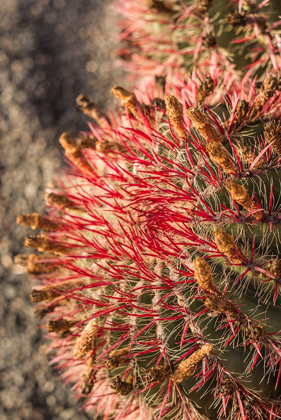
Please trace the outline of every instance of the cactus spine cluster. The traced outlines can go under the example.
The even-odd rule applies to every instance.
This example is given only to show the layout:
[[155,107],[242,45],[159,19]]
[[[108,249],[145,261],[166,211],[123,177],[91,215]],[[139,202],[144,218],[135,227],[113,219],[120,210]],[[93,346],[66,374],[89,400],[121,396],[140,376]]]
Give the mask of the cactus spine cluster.
[[17,222],[40,232],[26,238],[25,245],[36,250],[33,254],[17,256],[16,262],[27,267],[27,271],[40,282],[31,292],[31,301],[36,303],[34,316],[44,319],[56,363],[66,381],[72,383],[79,396],[85,399],[85,406],[106,419],[185,419],[271,420],[281,418],[280,380],[281,372],[280,309],[281,261],[280,227],[281,222],[280,176],[281,172],[281,55],[281,38],[278,29],[278,2],[237,0],[230,1],[118,0],[117,5],[123,14],[120,58],[135,81],[135,91],[114,85],[111,90],[120,105],[106,116],[87,96],[77,97],[78,108],[96,121],[89,123],[89,129],[74,138],[65,133],[59,138],[70,166],[46,193],[47,213],[44,217],[35,213],[18,216]]

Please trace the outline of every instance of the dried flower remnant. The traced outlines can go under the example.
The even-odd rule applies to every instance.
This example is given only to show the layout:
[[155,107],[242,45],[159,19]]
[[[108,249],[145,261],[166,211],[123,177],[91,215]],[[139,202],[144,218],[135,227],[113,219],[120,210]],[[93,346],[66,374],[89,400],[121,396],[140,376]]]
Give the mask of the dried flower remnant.
[[192,121],[194,128],[197,129],[202,136],[205,140],[210,142],[211,143],[219,142],[223,142],[224,139],[222,135],[217,128],[211,121],[208,116],[207,116],[197,109],[193,107],[189,107],[187,110],[187,115]]
[[235,174],[236,170],[236,167],[234,163],[226,149],[221,143],[213,142],[214,143],[209,143],[206,145],[206,149],[212,161],[218,165],[221,166],[224,171],[228,174]]
[[257,10],[247,11],[238,12],[240,11],[235,11],[228,15],[227,19],[230,24],[231,25],[235,28],[236,27],[246,27],[247,25],[254,26],[258,27],[262,35],[266,33],[267,25],[267,17],[256,14]]
[[259,93],[251,110],[249,118],[251,119],[255,119],[261,111],[264,106],[268,101],[275,93],[278,88],[278,80],[276,77],[270,76],[264,80],[260,93]]
[[265,267],[268,272],[276,279],[277,279],[281,278],[281,260],[277,259],[272,259],[267,263],[266,267]]
[[181,362],[180,363],[174,373],[174,380],[177,384],[182,382],[189,377],[194,375],[195,372],[198,364],[204,357],[210,355],[211,352],[213,348],[214,347],[210,344],[204,344],[201,348],[195,351],[186,359]]
[[281,120],[276,121],[274,119],[264,124],[265,138],[268,144],[269,144],[274,141],[274,143],[272,143],[272,147],[275,152],[280,156],[281,154]]
[[33,213],[29,214],[21,214],[17,216],[16,222],[21,225],[26,226],[28,226],[33,230],[41,229],[45,231],[51,231],[60,229],[59,225],[36,213]]
[[79,95],[76,99],[76,102],[79,109],[85,114],[96,120],[98,124],[102,127],[108,127],[109,121],[109,119],[106,114],[99,109],[96,104],[93,103],[87,96],[83,95]]
[[30,295],[30,298],[31,302],[51,301],[56,298],[65,296],[64,295],[64,294],[72,290],[79,288],[85,284],[82,280],[68,280],[70,281],[65,281],[61,283],[55,283],[51,285],[45,286],[39,289],[33,289]]
[[133,390],[133,386],[132,382],[122,381],[121,377],[119,376],[115,377],[117,378],[112,379],[111,386],[112,389],[118,394],[123,395],[121,396],[126,396]]
[[95,149],[98,141],[93,135],[88,135],[82,134],[78,137],[77,142],[78,146],[83,149]]
[[184,126],[183,113],[182,105],[180,103],[173,95],[170,95],[166,97],[165,102],[167,115],[171,123],[174,128],[176,133],[181,137],[186,137],[186,132],[183,127]]
[[[252,163],[255,159],[255,154],[253,149],[252,148],[250,143],[242,137],[237,137],[239,138],[236,138],[235,146],[241,160],[245,163],[249,165],[253,164]],[[254,169],[262,169],[266,162],[265,161],[264,157],[260,157],[258,161],[254,164]]]
[[86,326],[83,330],[80,336],[76,341],[74,351],[74,357],[78,359],[79,359],[85,356],[90,352],[94,350],[96,346],[96,342],[98,331],[98,323],[96,319],[93,319],[88,322]]
[[228,257],[234,262],[232,263],[241,263],[241,258],[239,258],[239,255],[241,255],[241,252],[234,240],[234,236],[225,232],[222,228],[217,228],[213,233],[218,250],[223,254]]
[[[250,197],[246,188],[238,183],[236,180],[230,178],[226,180],[225,186],[226,188],[229,192],[233,200],[235,201],[242,206],[247,210],[250,211],[258,209],[257,205],[254,202]],[[253,215],[257,220],[262,219],[264,215],[263,211],[258,211],[253,214]]]
[[213,295],[213,296],[210,295],[204,300],[204,304],[206,308],[207,308],[216,314],[228,314],[234,319],[238,317],[239,313],[234,304],[230,301],[220,296]]
[[240,126],[246,120],[249,110],[249,103],[245,100],[239,100],[235,112],[235,117],[233,123],[234,127]]
[[216,38],[213,33],[209,33],[204,36],[203,35],[202,41],[203,39],[203,45],[208,49],[212,49],[216,47],[217,46],[217,42]]
[[211,268],[203,258],[199,257],[198,257],[193,260],[194,271],[194,276],[197,282],[202,289],[211,293],[215,293],[216,291],[213,280],[212,272]]
[[206,75],[202,81],[198,89],[198,96],[197,98],[199,103],[202,102],[204,102],[207,97],[213,93],[214,89],[214,81],[210,75]]
[[106,361],[106,367],[108,370],[112,370],[120,366],[120,365],[128,363],[130,361],[124,356],[128,356],[130,351],[129,347],[123,347],[125,348],[115,349],[110,352],[108,357]]
[[247,16],[245,12],[239,13],[239,12],[235,10],[234,12],[230,13],[227,17],[228,22],[234,27],[238,27],[242,26],[243,27],[247,25]]
[[89,395],[91,392],[95,383],[95,379],[96,373],[95,369],[87,360],[87,364],[81,376],[80,383],[80,390],[82,395]]
[[170,368],[169,366],[164,364],[165,365],[158,365],[151,368],[150,368],[146,374],[146,379],[147,383],[151,384],[152,383],[157,383],[162,382],[167,379],[167,378],[170,374]]
[[[243,405],[244,413],[247,417],[246,416],[247,420],[255,420],[257,417],[257,413],[255,409],[254,401],[248,398],[243,395],[240,395],[241,404]],[[261,412],[261,417],[258,417],[259,418],[266,419],[267,415],[266,413],[262,412],[262,410],[260,410]],[[239,405],[237,403],[238,407],[236,409],[237,414],[239,413],[240,409]]]
[[43,252],[48,251],[57,255],[62,255],[67,253],[68,255],[69,251],[69,248],[65,247],[58,243],[54,242],[45,235],[43,234],[39,234],[41,235],[26,237],[24,243],[25,246],[31,248],[36,248],[39,252]]
[[86,160],[81,147],[79,145],[68,133],[64,133],[59,137],[59,142],[64,149],[65,151],[65,156],[76,166],[80,169],[83,170],[91,171],[92,169],[88,162]]
[[213,2],[213,0],[198,0],[197,3],[197,5],[195,9],[195,13],[196,13],[202,16],[206,15],[211,7]]
[[62,318],[55,320],[51,320],[47,323],[46,327],[49,332],[54,332],[60,334],[64,334],[70,330],[77,322],[78,324],[78,320],[69,320]]
[[111,89],[111,93],[117,98],[124,107],[128,109],[129,112],[138,120],[142,121],[141,114],[145,114],[145,107],[141,104],[138,101],[134,93],[132,93],[119,86],[113,86]]
[[54,256],[52,255],[47,255],[49,254],[44,255],[30,254],[29,255],[25,254],[20,254],[15,257],[15,264],[17,264],[27,268],[27,272],[30,274],[36,274],[36,275],[52,273],[55,271],[59,270],[60,268],[59,266],[53,263],[47,262],[40,262],[40,260],[49,259]]
[[218,393],[225,397],[232,396],[234,392],[235,388],[233,381],[227,378],[222,382],[219,384],[218,389]]
[[70,210],[80,209],[77,206],[70,198],[63,194],[58,194],[51,192],[53,193],[46,193],[45,198],[46,201],[49,205],[57,207],[62,207],[60,208]]
[[264,338],[266,333],[265,329],[263,325],[258,323],[253,323],[245,330],[247,338],[251,341],[257,342],[261,342]]

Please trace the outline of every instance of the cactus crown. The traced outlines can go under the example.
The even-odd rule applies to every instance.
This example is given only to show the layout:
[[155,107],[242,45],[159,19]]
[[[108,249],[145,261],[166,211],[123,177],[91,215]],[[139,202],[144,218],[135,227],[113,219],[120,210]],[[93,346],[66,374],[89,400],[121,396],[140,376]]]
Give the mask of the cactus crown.
[[[281,255],[280,246],[281,203],[280,198],[281,148],[281,117],[280,40],[273,12],[267,17],[263,10],[270,2],[238,1],[218,2],[225,11],[218,15],[215,2],[202,0],[194,2],[123,0],[117,2],[125,17],[121,23],[125,45],[120,53],[128,68],[142,76],[134,93],[116,85],[110,90],[122,106],[108,116],[83,94],[77,98],[78,108],[97,121],[75,139],[66,133],[59,138],[70,166],[46,193],[47,215],[43,217],[36,213],[18,216],[18,222],[42,233],[26,238],[25,245],[39,251],[27,256],[18,256],[16,262],[26,267],[41,283],[31,291],[31,300],[36,303],[35,316],[46,319],[51,345],[56,354],[54,361],[61,369],[65,380],[74,382],[78,395],[86,397],[86,409],[94,408],[107,419],[277,419],[281,417],[280,384],[281,365],[280,316]],[[235,37],[234,43],[224,39],[222,32]]]

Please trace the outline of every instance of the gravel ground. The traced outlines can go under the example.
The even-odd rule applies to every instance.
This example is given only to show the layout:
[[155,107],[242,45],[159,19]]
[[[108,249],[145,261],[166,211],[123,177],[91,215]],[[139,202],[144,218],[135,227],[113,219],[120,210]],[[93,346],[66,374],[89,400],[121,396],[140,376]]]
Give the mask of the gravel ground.
[[109,86],[118,80],[118,72],[112,66],[112,51],[114,46],[111,40],[115,16],[110,6],[111,0],[0,0],[0,139],[1,143],[0,162],[0,210],[3,215],[0,239],[0,277],[1,285],[0,310],[0,420],[7,420],[48,420],[82,420],[91,418],[81,410],[82,402],[77,403],[69,387],[64,387],[58,373],[50,368],[46,344],[42,339],[42,333],[33,318],[32,307],[29,301],[30,283],[20,268],[13,265],[13,257],[23,251],[24,228],[15,225],[16,214],[24,212],[41,211],[43,207],[44,188],[61,166],[62,153],[57,141],[59,134],[64,131],[76,132],[85,126],[86,118],[75,109],[75,97],[82,92],[91,95],[101,107],[106,107],[110,99]]

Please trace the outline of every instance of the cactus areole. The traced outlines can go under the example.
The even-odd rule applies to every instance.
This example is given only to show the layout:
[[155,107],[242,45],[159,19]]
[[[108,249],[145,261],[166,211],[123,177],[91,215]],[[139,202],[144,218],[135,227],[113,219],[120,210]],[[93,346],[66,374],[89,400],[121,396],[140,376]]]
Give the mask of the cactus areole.
[[202,1],[120,0],[122,39],[119,56],[135,83],[135,90],[114,85],[110,91],[116,97],[114,110],[106,115],[87,97],[81,94],[77,99],[77,106],[94,121],[76,139],[65,133],[59,138],[69,165],[46,192],[46,215],[34,213],[19,216],[17,221],[35,231],[24,242],[34,253],[17,256],[16,262],[24,266],[38,284],[32,289],[30,297],[35,306],[35,313],[46,325],[54,362],[59,368],[65,381],[72,384],[79,397],[84,399],[86,409],[103,419],[148,419],[187,420],[216,419],[268,420],[281,419],[281,306],[281,248],[280,237],[281,215],[280,177],[281,173],[281,38],[278,29],[278,1]]

